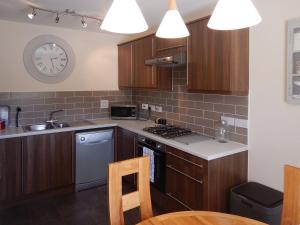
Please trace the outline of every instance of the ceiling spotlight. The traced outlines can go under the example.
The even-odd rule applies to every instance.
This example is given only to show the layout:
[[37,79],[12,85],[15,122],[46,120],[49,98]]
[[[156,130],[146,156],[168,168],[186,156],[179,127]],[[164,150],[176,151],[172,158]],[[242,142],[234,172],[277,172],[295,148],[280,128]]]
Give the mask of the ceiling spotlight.
[[58,24],[60,19],[58,14],[58,12],[55,19],[56,24],[57,22]]
[[32,20],[37,14],[37,11],[36,13],[35,8],[32,8],[32,12],[28,13],[27,17],[28,15],[28,18]]
[[87,28],[88,25],[85,19],[84,18],[83,16],[81,20],[82,28]]

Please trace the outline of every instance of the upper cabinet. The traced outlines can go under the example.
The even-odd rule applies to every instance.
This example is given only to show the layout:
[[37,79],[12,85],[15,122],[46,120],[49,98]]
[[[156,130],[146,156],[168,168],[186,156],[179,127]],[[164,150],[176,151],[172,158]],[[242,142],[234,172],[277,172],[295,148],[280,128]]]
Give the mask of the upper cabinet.
[[137,88],[160,89],[171,89],[172,81],[172,69],[145,65],[145,60],[152,58],[157,55],[156,52],[156,39],[153,34],[140,39],[130,42],[118,45],[118,65],[119,87],[120,89],[127,88]]
[[157,77],[155,72],[155,68],[152,66],[146,66],[145,64],[145,60],[153,57],[154,56],[153,51],[153,44],[154,40],[152,35],[141,39],[136,40],[134,43],[134,72],[133,87],[138,88],[156,88],[157,86]]
[[130,43],[126,43],[118,46],[118,68],[119,86],[124,88],[128,88],[132,87],[133,79],[133,66],[134,54],[133,56],[134,50],[134,45],[131,41]]
[[238,94],[247,95],[248,93],[249,67],[249,33],[248,29],[233,31],[220,31],[212,30],[207,27],[208,19],[204,19],[192,23],[188,25],[190,32],[188,39],[188,90],[192,92],[201,92],[227,94]]
[[187,87],[189,92],[198,92],[224,94],[229,94],[248,95],[249,77],[249,30],[245,29],[233,31],[218,31],[209,29],[207,25],[209,18],[206,18],[187,24],[191,35],[187,38],[173,39],[164,39],[158,38],[153,35],[138,39],[134,41],[119,45],[119,88],[145,88],[165,90],[170,90],[172,87],[172,67],[161,67],[145,65],[145,60],[154,57],[159,57],[175,55],[184,52],[187,56]]

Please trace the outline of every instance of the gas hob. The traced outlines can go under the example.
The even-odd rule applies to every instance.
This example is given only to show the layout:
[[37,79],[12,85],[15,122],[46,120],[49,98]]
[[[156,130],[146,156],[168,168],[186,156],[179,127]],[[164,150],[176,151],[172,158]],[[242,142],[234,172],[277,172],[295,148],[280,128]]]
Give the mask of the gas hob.
[[147,127],[143,129],[145,131],[162,137],[168,139],[179,137],[192,134],[192,131],[188,129],[182,128],[176,126],[168,125],[156,125],[158,126],[151,127]]

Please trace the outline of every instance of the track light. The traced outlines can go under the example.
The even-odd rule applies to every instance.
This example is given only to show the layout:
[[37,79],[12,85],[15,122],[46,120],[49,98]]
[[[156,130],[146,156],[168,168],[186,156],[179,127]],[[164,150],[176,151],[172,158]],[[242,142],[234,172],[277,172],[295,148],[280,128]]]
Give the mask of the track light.
[[56,14],[55,23],[59,23],[60,18],[59,17],[58,13]]
[[88,25],[85,19],[84,18],[83,16],[81,20],[82,28],[87,28]]
[[35,8],[32,8],[32,12],[28,13],[28,15],[27,15],[29,19],[32,19],[30,20],[35,19],[33,18],[37,15],[37,11],[36,13]]

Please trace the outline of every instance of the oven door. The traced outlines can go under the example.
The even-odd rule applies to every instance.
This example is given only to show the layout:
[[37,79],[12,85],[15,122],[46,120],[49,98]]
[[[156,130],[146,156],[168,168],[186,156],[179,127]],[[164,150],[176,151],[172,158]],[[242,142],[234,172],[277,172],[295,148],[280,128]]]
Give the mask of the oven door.
[[153,151],[154,155],[154,182],[151,182],[151,185],[155,187],[160,191],[163,193],[165,193],[165,170],[166,156],[165,152],[155,149],[149,145],[145,144],[147,143],[142,143],[138,142],[137,145],[137,152],[139,157],[143,156],[143,147],[147,147],[149,149]]

